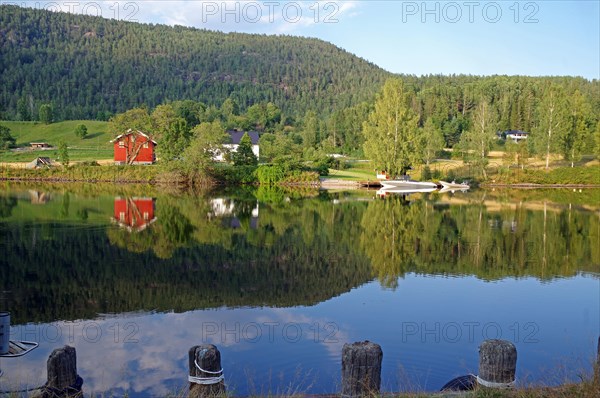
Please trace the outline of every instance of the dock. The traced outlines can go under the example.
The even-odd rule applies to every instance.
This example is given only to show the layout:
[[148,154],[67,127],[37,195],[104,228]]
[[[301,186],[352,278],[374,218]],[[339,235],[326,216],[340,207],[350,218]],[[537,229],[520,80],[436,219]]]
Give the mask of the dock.
[[382,186],[379,180],[369,180],[367,181],[359,181],[359,185],[362,187],[367,188],[377,188],[382,187]]

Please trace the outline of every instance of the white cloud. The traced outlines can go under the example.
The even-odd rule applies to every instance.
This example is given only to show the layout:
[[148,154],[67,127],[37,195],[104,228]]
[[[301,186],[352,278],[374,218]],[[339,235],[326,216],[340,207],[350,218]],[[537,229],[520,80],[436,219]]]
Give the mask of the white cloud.
[[269,33],[294,33],[310,35],[310,29],[319,26],[336,24],[345,19],[357,16],[360,5],[358,1],[251,0],[177,0],[137,1],[117,2],[105,0],[87,1],[64,0],[60,1],[42,1],[18,0],[10,3],[34,8],[99,16],[126,21],[188,26],[228,32]]

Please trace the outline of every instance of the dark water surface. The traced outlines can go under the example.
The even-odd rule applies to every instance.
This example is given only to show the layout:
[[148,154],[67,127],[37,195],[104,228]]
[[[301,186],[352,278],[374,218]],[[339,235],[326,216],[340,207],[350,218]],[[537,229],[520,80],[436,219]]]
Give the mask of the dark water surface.
[[437,390],[453,377],[477,372],[478,345],[487,338],[502,338],[516,343],[518,384],[555,385],[591,373],[600,327],[600,190],[483,191],[376,198],[373,192],[289,191],[263,188],[205,193],[167,195],[147,187],[57,186],[12,185],[0,188],[0,309],[12,312],[11,340],[36,340],[41,346],[23,358],[0,358],[0,391],[45,383],[47,358],[52,350],[67,343],[77,348],[78,372],[85,379],[84,391],[137,397],[175,393],[186,386],[188,349],[195,344],[214,343],[220,348],[228,390],[237,395],[298,392],[323,393],[339,392],[342,344],[366,339],[379,343],[384,351],[382,385],[385,390]]

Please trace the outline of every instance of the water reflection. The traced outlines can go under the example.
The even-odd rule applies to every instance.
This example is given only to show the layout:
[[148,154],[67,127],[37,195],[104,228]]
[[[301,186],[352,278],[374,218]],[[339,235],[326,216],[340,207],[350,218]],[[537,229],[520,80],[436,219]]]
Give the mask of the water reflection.
[[246,201],[235,201],[228,198],[215,198],[210,200],[212,211],[208,213],[208,219],[219,218],[223,219],[222,225],[225,227],[236,228],[241,228],[243,223],[248,223],[247,227],[256,230],[258,227],[259,205],[258,200],[254,203]]
[[115,197],[114,202],[114,214],[112,221],[116,223],[121,227],[125,228],[129,232],[138,232],[143,230],[156,221],[155,213],[155,198],[139,197]]
[[[234,373],[229,380],[243,393],[265,392],[262,384],[253,391],[245,372],[254,369],[260,379],[272,369],[283,369],[283,385],[292,381],[296,362],[326,378],[314,384],[314,393],[335,391],[340,343],[369,338],[384,344],[388,365],[395,373],[402,358],[430,358],[432,365],[410,359],[404,365],[419,368],[419,374],[435,369],[433,390],[454,376],[437,358],[439,341],[405,341],[397,337],[405,324],[437,328],[437,323],[498,322],[505,331],[534,322],[539,326],[542,342],[558,349],[597,332],[597,301],[600,266],[600,214],[596,191],[573,192],[567,191],[482,191],[422,194],[375,199],[373,192],[321,192],[313,190],[298,192],[264,187],[225,192],[164,195],[151,190],[89,191],[61,186],[0,191],[0,288],[7,293],[6,307],[12,311],[13,324],[22,330],[33,322],[41,328],[55,325],[61,330],[82,320],[96,321],[109,340],[91,344],[81,336],[75,340],[90,384],[97,391],[130,391],[138,395],[165,393],[185,384],[185,356],[189,346],[202,342],[219,342]],[[257,344],[255,334],[232,343],[220,334],[223,325],[241,336],[245,324],[296,323],[304,338],[295,343],[276,344],[265,337]],[[443,362],[463,358],[449,367],[457,372],[473,369],[477,342],[464,341],[442,348]],[[319,329],[323,338],[331,321],[337,326],[337,341],[327,343],[307,336]],[[34,360],[44,362],[53,347],[70,342],[64,333],[60,339],[49,341]],[[523,362],[535,368],[549,359],[532,348]],[[132,330],[130,322],[137,324],[139,340],[133,346],[124,340]],[[216,325],[218,334],[197,337],[209,325]],[[269,351],[268,359],[254,365],[259,350]],[[51,198],[41,206],[32,202],[32,190],[38,198]],[[115,313],[116,318],[97,315]],[[25,377],[39,377],[39,371]],[[466,351],[474,355],[465,360]]]

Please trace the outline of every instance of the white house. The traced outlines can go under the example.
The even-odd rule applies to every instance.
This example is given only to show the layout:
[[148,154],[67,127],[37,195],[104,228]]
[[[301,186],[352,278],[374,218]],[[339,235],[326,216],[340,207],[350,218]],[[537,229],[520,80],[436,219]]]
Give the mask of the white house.
[[[246,132],[242,131],[234,130],[230,130],[226,132],[231,136],[231,143],[223,145],[231,152],[236,152],[241,140],[243,136]],[[255,156],[259,159],[259,133],[256,131],[248,131],[247,133],[251,139],[252,145],[252,150]],[[224,160],[222,152],[215,156],[215,160],[220,161]]]
[[509,130],[504,132],[506,139],[510,139],[517,143],[528,138],[528,133],[520,130]]

